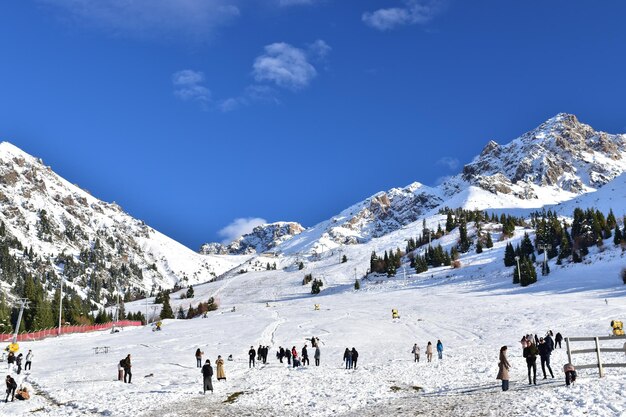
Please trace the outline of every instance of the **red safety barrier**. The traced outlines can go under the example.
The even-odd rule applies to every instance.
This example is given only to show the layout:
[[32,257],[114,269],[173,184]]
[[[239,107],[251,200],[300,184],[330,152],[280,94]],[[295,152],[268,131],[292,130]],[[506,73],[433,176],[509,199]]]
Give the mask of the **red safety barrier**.
[[[113,327],[141,326],[143,324],[139,321],[135,321],[123,320],[125,321],[110,322],[102,324],[76,326],[70,325],[61,327],[61,335],[65,334],[82,333],[96,331],[107,330]],[[59,335],[58,327],[42,330],[34,332],[18,334],[17,342],[28,341],[32,341],[41,340],[48,337],[55,337]],[[13,334],[0,334],[0,342],[11,342],[13,338]]]

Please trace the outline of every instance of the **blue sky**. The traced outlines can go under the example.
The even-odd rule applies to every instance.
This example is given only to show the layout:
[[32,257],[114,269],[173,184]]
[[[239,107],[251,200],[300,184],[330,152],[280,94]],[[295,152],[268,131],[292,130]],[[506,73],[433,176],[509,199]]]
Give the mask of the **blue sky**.
[[625,2],[543,1],[375,0],[19,0],[0,5],[0,137],[41,158],[58,173],[102,199],[119,203],[127,212],[196,250],[202,242],[227,239],[257,222],[240,219],[290,220],[312,225],[381,190],[403,186],[415,181],[434,186],[441,178],[458,172],[491,138],[504,144],[559,112],[575,113],[583,122],[612,133],[626,132],[625,96],[626,33],[623,29]]

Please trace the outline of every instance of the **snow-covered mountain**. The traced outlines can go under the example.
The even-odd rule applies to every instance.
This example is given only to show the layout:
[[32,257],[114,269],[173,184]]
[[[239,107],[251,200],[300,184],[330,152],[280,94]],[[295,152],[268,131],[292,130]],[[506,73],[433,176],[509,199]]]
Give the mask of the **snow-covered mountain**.
[[506,145],[500,145],[493,141],[488,143],[479,156],[463,168],[462,179],[470,183],[495,193],[511,194],[521,199],[538,199],[537,186],[577,194],[581,194],[599,188],[626,170],[626,135],[613,135],[593,130],[590,126],[580,123],[575,116],[561,113]]
[[[1,142],[0,147],[0,219],[2,223],[3,243],[16,263],[35,276],[49,276],[64,275],[70,287],[86,296],[97,289],[100,296],[90,298],[105,301],[115,290],[115,281],[132,292],[161,287],[169,288],[178,283],[182,285],[208,281],[243,260],[239,258],[200,255],[125,213],[117,204],[103,202],[57,175],[39,159],[33,157],[7,142]],[[9,264],[4,263],[4,269],[0,279],[0,285],[10,289],[19,272],[10,271]],[[51,287],[50,280],[41,279]]]
[[266,224],[255,227],[252,232],[245,234],[229,244],[211,243],[203,244],[200,249],[200,253],[205,255],[216,254],[224,255],[231,254],[241,255],[250,254],[261,253],[270,251],[281,243],[304,231],[304,227],[298,223],[294,222],[275,222],[277,223]]
[[436,187],[428,187],[416,182],[404,188],[395,188],[385,192],[380,192],[354,205],[327,221],[322,222],[280,245],[278,249],[288,253],[303,251],[318,253],[341,245],[362,243],[397,230],[444,207],[472,209],[536,209],[570,200],[603,186],[626,171],[626,134],[614,135],[596,131],[589,126],[579,122],[575,116],[561,113],[505,145],[490,141],[479,155],[458,174]]

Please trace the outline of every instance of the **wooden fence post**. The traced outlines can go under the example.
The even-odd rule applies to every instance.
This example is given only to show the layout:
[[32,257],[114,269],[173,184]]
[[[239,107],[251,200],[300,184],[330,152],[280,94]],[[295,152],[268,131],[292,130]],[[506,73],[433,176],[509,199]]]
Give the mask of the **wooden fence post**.
[[600,352],[600,348],[598,336],[594,338],[595,341],[597,358],[599,371],[600,378],[602,378],[604,376],[604,372],[601,360]]
[[570,349],[569,337],[567,337],[565,338],[566,344],[567,353],[568,359],[568,363],[572,364],[571,350]]

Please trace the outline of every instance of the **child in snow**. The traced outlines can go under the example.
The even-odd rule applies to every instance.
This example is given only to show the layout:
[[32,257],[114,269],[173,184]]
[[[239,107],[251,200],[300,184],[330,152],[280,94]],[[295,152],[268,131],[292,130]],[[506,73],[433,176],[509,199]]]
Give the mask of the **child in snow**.
[[570,363],[566,363],[563,368],[565,375],[566,386],[570,386],[569,385],[574,383],[576,379],[577,375],[576,374],[575,367]]

